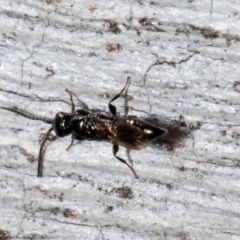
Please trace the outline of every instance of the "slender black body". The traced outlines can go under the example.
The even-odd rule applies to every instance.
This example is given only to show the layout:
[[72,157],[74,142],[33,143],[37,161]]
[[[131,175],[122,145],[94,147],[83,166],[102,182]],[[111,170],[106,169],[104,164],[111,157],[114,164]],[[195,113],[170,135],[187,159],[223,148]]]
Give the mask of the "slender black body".
[[74,140],[82,141],[87,140],[103,141],[110,142],[113,146],[113,155],[120,161],[127,165],[133,172],[136,178],[139,178],[133,167],[128,164],[125,160],[117,156],[116,155],[120,146],[130,150],[132,149],[139,150],[147,146],[150,142],[167,133],[168,129],[155,126],[134,116],[117,117],[117,112],[116,107],[111,103],[115,100],[120,97],[124,90],[126,89],[130,82],[130,77],[128,76],[126,84],[119,94],[118,94],[110,101],[108,105],[111,116],[107,116],[98,112],[93,111],[86,109],[81,109],[75,110],[75,105],[73,101],[72,94],[69,90],[65,90],[69,93],[72,106],[72,113],[58,112],[53,120],[35,117],[16,109],[1,107],[3,109],[14,112],[27,118],[35,120],[39,120],[52,125],[46,134],[45,138],[40,147],[39,153],[38,172],[38,177],[42,177],[43,173],[43,148],[52,130],[54,130],[57,137],[64,137],[70,135],[72,136],[72,141],[67,150],[72,146]]

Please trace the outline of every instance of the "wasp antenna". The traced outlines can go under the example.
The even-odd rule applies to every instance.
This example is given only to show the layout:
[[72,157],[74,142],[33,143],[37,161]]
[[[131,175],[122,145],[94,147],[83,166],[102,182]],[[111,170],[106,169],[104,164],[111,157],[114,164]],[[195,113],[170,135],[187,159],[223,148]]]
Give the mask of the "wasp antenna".
[[131,79],[131,78],[129,75],[127,78],[127,85],[128,83],[126,90],[125,89],[124,102],[125,103],[124,110],[124,116],[126,117],[127,116],[129,111],[128,102],[128,90]]
[[73,113],[75,109],[75,105],[73,99],[73,95],[71,91],[67,89],[65,89],[66,93],[67,91],[70,97],[71,105],[72,107],[71,112]]
[[47,141],[50,134],[53,129],[54,128],[50,128],[47,132],[43,141],[40,147],[39,153],[38,164],[38,171],[37,175],[38,177],[42,177],[43,175],[43,149],[46,142]]
[[34,120],[42,121],[49,124],[52,124],[52,120],[45,118],[37,117],[24,112],[23,111],[12,108],[0,107],[2,109],[15,113],[29,119]]
[[127,84],[126,85],[130,84],[131,78],[129,75],[127,78]]
[[73,100],[73,96],[77,99],[78,103],[80,103],[84,109],[89,109],[89,108],[86,103],[85,103],[79,99],[77,95],[72,91],[68,89],[65,89],[66,93],[67,91],[70,96],[70,99],[72,107],[72,113],[75,109],[75,105],[76,105]]

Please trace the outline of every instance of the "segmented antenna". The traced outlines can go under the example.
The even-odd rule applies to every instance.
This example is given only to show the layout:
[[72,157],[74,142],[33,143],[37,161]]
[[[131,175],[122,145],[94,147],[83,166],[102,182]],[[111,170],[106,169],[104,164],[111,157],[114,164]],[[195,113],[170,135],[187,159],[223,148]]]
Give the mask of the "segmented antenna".
[[54,128],[50,128],[47,132],[43,141],[41,144],[39,152],[38,165],[38,171],[37,175],[38,177],[42,177],[43,175],[43,148],[45,144],[48,139],[50,134],[53,129]]
[[15,113],[29,119],[33,120],[37,120],[42,121],[49,124],[52,124],[52,120],[46,118],[38,117],[31,115],[20,110],[12,108],[0,107],[2,109]]

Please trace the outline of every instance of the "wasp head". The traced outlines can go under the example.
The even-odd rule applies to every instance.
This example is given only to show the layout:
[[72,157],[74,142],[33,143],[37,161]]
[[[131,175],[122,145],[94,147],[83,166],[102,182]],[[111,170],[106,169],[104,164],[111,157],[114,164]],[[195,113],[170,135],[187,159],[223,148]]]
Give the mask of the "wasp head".
[[53,129],[58,137],[64,137],[70,134],[71,134],[72,129],[71,124],[71,115],[67,113],[62,112],[58,112],[55,117],[52,124]]

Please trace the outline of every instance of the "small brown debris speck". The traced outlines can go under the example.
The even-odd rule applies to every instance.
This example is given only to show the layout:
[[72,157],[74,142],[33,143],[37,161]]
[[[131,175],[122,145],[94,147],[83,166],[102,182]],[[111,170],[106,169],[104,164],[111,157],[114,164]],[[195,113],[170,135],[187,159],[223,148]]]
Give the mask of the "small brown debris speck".
[[108,21],[107,21],[109,25],[108,28],[109,31],[115,33],[116,34],[121,32],[121,30],[118,25],[117,22],[110,20]]
[[121,188],[116,188],[115,187],[114,192],[118,194],[118,197],[122,198],[129,199],[133,198],[133,193],[131,189],[132,188],[126,187],[119,187]]
[[219,32],[213,29],[206,29],[203,31],[203,35],[207,38],[215,38],[219,37]]
[[35,157],[27,152],[24,148],[20,148],[20,153],[26,157],[27,161],[32,162],[30,163],[37,161],[37,157]]
[[65,209],[63,213],[64,217],[74,217],[75,216],[74,211],[74,210],[68,208],[66,209]]
[[142,17],[144,18],[140,18],[138,21],[140,25],[141,24],[143,26],[145,26],[147,31],[165,32],[166,32],[165,30],[159,27],[161,24],[160,22],[153,24],[154,19],[149,19],[145,17]]
[[55,74],[54,70],[50,67],[46,67],[46,71],[48,72],[47,76],[53,76]]
[[93,12],[98,8],[94,5],[93,5],[89,7],[89,11],[92,12]]
[[145,16],[144,18],[139,19],[139,23],[142,24],[146,23],[148,20]]
[[107,43],[105,48],[107,48],[105,49],[109,52],[119,51],[120,50],[122,46],[118,43]]

